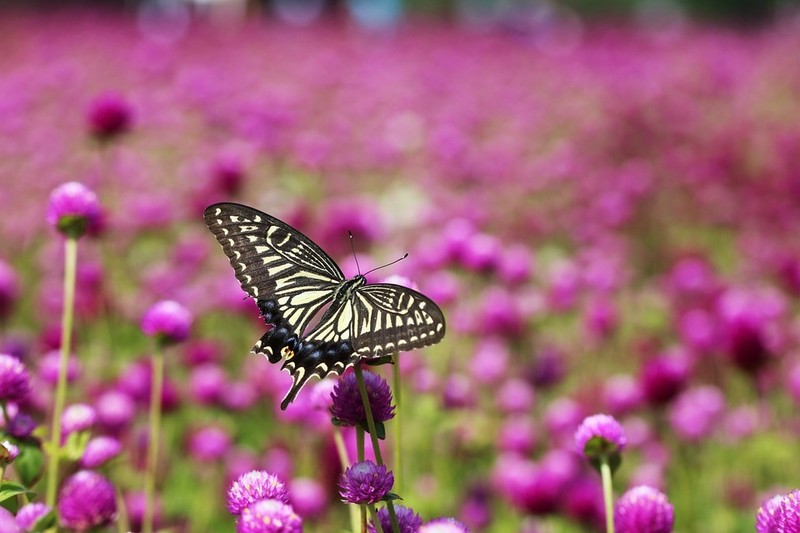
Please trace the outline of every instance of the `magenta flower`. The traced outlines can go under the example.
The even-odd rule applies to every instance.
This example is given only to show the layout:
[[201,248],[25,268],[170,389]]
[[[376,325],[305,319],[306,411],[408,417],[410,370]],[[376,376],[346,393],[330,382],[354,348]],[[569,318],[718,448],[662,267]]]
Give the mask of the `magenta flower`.
[[19,439],[23,439],[31,436],[38,425],[35,420],[30,416],[24,413],[17,413],[8,424],[6,428],[10,435]]
[[236,533],[303,533],[302,520],[293,510],[291,506],[279,500],[271,499],[257,501],[244,509],[237,522]]
[[96,469],[119,455],[122,450],[122,446],[119,440],[113,437],[105,436],[99,436],[90,440],[87,444],[80,462],[81,466],[88,469]]
[[62,526],[81,532],[85,532],[97,527],[108,525],[115,520],[117,511],[115,491],[113,485],[103,476],[96,472],[82,469],[65,480],[60,490],[57,506]]
[[14,515],[3,507],[0,507],[0,531],[3,531],[5,533],[23,533],[23,531],[20,527],[15,519]]
[[168,344],[180,342],[188,338],[193,319],[191,313],[179,303],[171,300],[165,300],[157,303],[146,311],[141,321],[141,329],[147,335],[157,337],[160,341]]
[[614,514],[615,530],[619,533],[671,533],[674,522],[674,511],[666,496],[656,489],[645,485],[641,485],[631,489],[621,496],[615,505]]
[[[52,509],[44,503],[38,502],[33,502],[25,505],[18,510],[16,517],[17,524],[24,532],[41,531],[44,529],[37,526],[42,519],[51,513]],[[0,531],[5,531],[1,525]],[[54,521],[54,517],[51,519]]]
[[95,424],[97,417],[95,409],[89,405],[80,403],[68,406],[63,412],[61,417],[62,431],[62,439],[72,433],[84,431],[91,429]]
[[363,505],[364,504],[373,504],[383,499],[390,491],[394,482],[394,475],[383,465],[378,465],[368,460],[356,464],[346,469],[339,481],[339,491],[343,501],[347,503]]
[[319,481],[309,478],[297,478],[291,481],[290,490],[290,497],[291,503],[296,512],[302,517],[314,517],[322,515],[326,509],[328,504],[328,496],[327,489]]
[[[354,372],[349,371],[342,376],[335,386],[332,393],[332,405],[329,411],[341,426],[367,426],[366,416],[356,377]],[[382,423],[394,417],[394,407],[392,403],[392,393],[386,381],[378,375],[369,371],[364,371],[363,375],[368,397],[375,423]]]
[[133,120],[133,111],[129,103],[120,96],[115,94],[105,94],[98,97],[90,103],[86,117],[90,134],[101,141],[107,141],[120,136],[130,130]]
[[225,430],[219,427],[211,426],[207,426],[199,429],[192,434],[189,440],[189,454],[194,458],[202,462],[215,461],[221,460],[230,448],[231,444],[231,437]]
[[284,503],[289,503],[289,497],[285,484],[274,475],[267,472],[255,470],[242,475],[232,484],[227,493],[227,508],[232,515],[239,515],[250,505],[260,500],[269,499],[279,500]]
[[[423,525],[423,520],[412,509],[399,505],[395,505],[394,507],[397,518],[400,533],[418,533],[419,529]],[[384,533],[393,531],[392,526],[387,507],[382,507],[377,511],[378,520]],[[371,520],[368,526],[369,533],[376,533],[377,529]]]
[[441,518],[430,521],[422,525],[418,531],[418,533],[469,533],[469,528],[467,526],[453,518],[445,517],[446,518]]
[[98,223],[101,217],[100,205],[95,193],[83,185],[77,182],[68,182],[53,190],[50,196],[46,214],[46,219],[48,223],[66,236],[72,238],[78,238],[85,234],[90,227]]
[[0,402],[18,402],[25,399],[31,391],[31,381],[30,376],[23,363],[13,356],[5,354],[0,354]]
[[588,417],[584,420],[576,431],[575,436],[576,449],[581,454],[588,454],[587,445],[594,439],[600,439],[602,443],[599,448],[605,452],[613,453],[621,451],[625,448],[627,441],[624,430],[619,422],[614,418],[608,415],[602,414],[597,414]]
[[0,260],[0,320],[6,318],[10,315],[19,294],[19,285],[17,275],[13,268],[4,261]]

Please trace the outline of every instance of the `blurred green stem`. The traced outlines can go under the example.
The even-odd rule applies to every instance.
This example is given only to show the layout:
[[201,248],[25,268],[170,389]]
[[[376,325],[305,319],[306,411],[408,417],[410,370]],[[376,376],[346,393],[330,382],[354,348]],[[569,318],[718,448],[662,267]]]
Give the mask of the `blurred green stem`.
[[[59,463],[61,454],[60,446],[61,428],[61,419],[66,399],[67,377],[73,322],[77,257],[77,238],[67,237],[64,242],[65,261],[63,291],[63,302],[61,332],[61,340],[58,378],[53,409],[49,448],[46,501],[48,506],[55,508],[58,480]],[[55,531],[55,527],[51,530]]]
[[394,462],[394,472],[396,492],[402,493],[402,462],[401,445],[402,439],[401,412],[401,379],[399,365],[399,353],[395,353],[393,357],[394,363],[392,366],[394,395],[395,403],[394,427],[395,431]]
[[5,401],[1,401],[0,404],[0,408],[2,409],[3,425],[5,428],[10,421],[9,415],[8,417],[7,405]]
[[[360,365],[356,364],[354,369],[363,403],[373,449],[377,464],[382,465],[384,464],[377,435],[376,427],[362,371]],[[399,527],[392,500],[387,500],[386,504],[393,528],[393,533],[400,533]]]
[[378,517],[375,505],[374,504],[370,504],[365,507],[367,507],[372,518],[373,523],[377,532],[378,533],[384,533]]
[[[357,462],[363,462],[365,458],[365,441],[364,430],[360,427],[356,427]],[[360,512],[360,527],[353,531],[359,531],[366,532],[366,517],[367,511],[364,506],[359,506]]]
[[163,373],[164,369],[163,348],[157,340],[152,359],[152,381],[150,402],[148,459],[145,477],[145,505],[143,521],[143,533],[152,533],[155,501],[155,481],[157,467],[161,417],[161,400],[163,384]]
[[[333,436],[335,445],[340,462],[342,470],[343,471],[348,468],[350,464],[347,452],[341,432],[340,428],[338,426],[334,426],[334,431]],[[350,516],[351,527],[353,532],[356,533],[360,530],[359,507],[355,505],[349,504],[348,509]]]
[[607,533],[614,533],[613,497],[612,476],[611,469],[607,459],[604,457],[601,461],[600,466],[600,470],[602,481],[606,518],[606,529]]

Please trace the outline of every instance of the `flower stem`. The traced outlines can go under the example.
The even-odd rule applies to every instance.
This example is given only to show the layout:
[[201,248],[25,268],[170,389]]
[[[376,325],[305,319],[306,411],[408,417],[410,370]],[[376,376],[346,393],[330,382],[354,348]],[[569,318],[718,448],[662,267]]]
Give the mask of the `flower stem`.
[[[365,443],[364,430],[360,427],[356,427],[357,462],[363,462],[365,458]],[[359,531],[366,533],[366,523],[367,511],[364,506],[359,506],[360,523],[360,527],[354,531]]]
[[2,416],[3,426],[6,427],[10,423],[10,419],[8,415],[7,407],[7,403],[4,401],[0,401],[0,407],[2,410]]
[[[344,441],[339,426],[334,426],[333,438],[341,466],[343,472],[345,470],[350,466],[350,462],[347,453]],[[359,510],[358,506],[349,504],[348,509],[350,516],[351,528],[354,533],[358,533],[360,529]]]
[[402,456],[401,451],[402,434],[401,417],[401,379],[399,365],[399,353],[395,353],[393,357],[394,363],[392,366],[395,406],[394,427],[395,432],[394,447],[394,474],[396,491],[402,494],[402,464],[401,460]]
[[607,533],[614,533],[613,495],[612,480],[612,475],[610,466],[607,459],[603,457],[600,463],[600,470],[602,481],[606,518],[606,529]]
[[[360,365],[356,364],[354,370],[362,399],[372,444],[377,464],[382,465],[384,464],[377,435],[376,427],[362,371]],[[399,527],[392,500],[386,502],[393,529],[393,533],[400,533]]]
[[373,523],[377,532],[378,533],[384,533],[378,517],[375,505],[374,504],[370,504],[365,507],[367,507],[372,518]]
[[149,420],[149,439],[147,469],[145,475],[145,505],[143,521],[143,533],[152,533],[155,501],[155,482],[157,466],[160,434],[161,410],[161,398],[162,394],[164,365],[162,347],[158,341],[152,357],[152,378]]
[[59,463],[61,454],[60,444],[61,434],[61,419],[66,399],[67,381],[67,374],[71,344],[73,321],[77,260],[77,238],[67,237],[64,242],[65,264],[63,286],[63,301],[61,331],[61,340],[58,377],[53,409],[49,448],[49,460],[48,464],[46,502],[51,508],[55,508],[58,480]]

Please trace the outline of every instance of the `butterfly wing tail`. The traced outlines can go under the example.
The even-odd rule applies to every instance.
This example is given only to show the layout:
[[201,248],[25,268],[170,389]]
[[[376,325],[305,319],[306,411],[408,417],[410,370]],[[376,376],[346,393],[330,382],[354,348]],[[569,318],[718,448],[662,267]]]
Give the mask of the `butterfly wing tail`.
[[301,345],[297,354],[291,353],[284,361],[282,370],[287,370],[292,375],[293,383],[291,388],[281,402],[281,409],[285,410],[290,403],[295,400],[297,395],[309,379],[314,376],[321,379],[333,374],[340,375],[348,368],[361,358],[353,351],[352,346],[346,342],[324,344],[311,342]]

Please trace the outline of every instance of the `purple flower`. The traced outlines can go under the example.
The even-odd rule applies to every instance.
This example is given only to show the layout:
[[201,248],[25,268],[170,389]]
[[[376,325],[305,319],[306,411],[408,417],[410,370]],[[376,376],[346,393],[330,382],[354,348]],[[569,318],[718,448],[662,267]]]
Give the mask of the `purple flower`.
[[683,357],[670,355],[659,355],[648,360],[641,370],[639,377],[642,391],[646,400],[652,405],[662,405],[671,401],[685,386],[689,376],[689,366]]
[[180,342],[188,338],[193,319],[191,313],[179,303],[171,300],[165,300],[157,303],[148,309],[141,320],[141,328],[144,333],[150,336],[155,336],[165,343],[175,343]]
[[22,533],[22,530],[15,519],[14,515],[4,508],[0,506],[0,530],[4,533]]
[[227,494],[227,506],[230,513],[234,515],[239,515],[250,505],[260,500],[269,499],[279,500],[284,503],[289,503],[289,497],[285,485],[274,475],[264,471],[253,470],[240,476],[230,487]]
[[[577,452],[581,454],[593,454],[616,453],[624,449],[627,443],[627,439],[620,423],[614,418],[608,415],[602,414],[598,414],[586,417],[574,434]],[[595,439],[600,439],[597,450],[587,450],[587,444]]]
[[[144,519],[146,500],[146,494],[142,491],[133,491],[125,494],[124,498],[125,506],[130,524],[131,531],[141,531]],[[163,507],[162,503],[158,495],[155,495],[153,514],[153,522],[155,530],[159,530],[162,523]]]
[[91,102],[87,111],[86,117],[90,134],[99,140],[106,141],[119,136],[130,130],[133,119],[133,112],[130,104],[117,94],[104,94],[96,98]]
[[453,518],[446,517],[440,518],[428,522],[421,526],[418,532],[421,533],[469,533],[470,530],[462,523]]
[[212,363],[205,363],[192,369],[190,376],[189,385],[192,395],[200,404],[207,405],[213,404],[220,399],[225,397],[226,390],[228,385],[228,378],[223,368],[216,364]]
[[101,394],[95,402],[96,411],[99,424],[106,430],[112,433],[117,433],[130,424],[134,417],[136,412],[136,406],[134,400],[127,394],[114,390],[110,390]]
[[10,355],[4,354],[0,354],[0,402],[18,402],[25,399],[29,394],[31,389],[30,376],[22,362]]
[[85,186],[77,182],[68,182],[53,190],[50,196],[45,218],[49,224],[68,237],[77,238],[85,234],[90,227],[99,222],[101,215],[100,206],[96,194]]
[[[399,533],[417,533],[423,522],[419,515],[415,513],[412,509],[399,505],[394,505],[396,515],[399,527]],[[390,516],[386,507],[382,507],[377,513],[379,523],[384,532],[389,532],[393,531]],[[376,533],[377,529],[371,520],[368,529],[369,533]]]
[[[38,377],[49,384],[55,385],[58,380],[60,365],[60,352],[57,350],[51,350],[42,357],[37,365]],[[72,383],[80,377],[82,368],[80,363],[75,356],[69,356],[67,366],[67,382]]]
[[645,485],[641,485],[631,489],[621,496],[615,506],[614,512],[615,530],[619,533],[670,533],[673,527],[674,519],[674,511],[666,496],[658,490]]
[[[366,427],[366,416],[355,373],[351,371],[344,374],[334,387],[332,394],[333,402],[330,411],[333,416],[341,425]],[[392,393],[386,381],[378,375],[369,371],[364,371],[363,375],[368,397],[374,420],[377,423],[386,421],[394,417],[394,407],[392,403]]]
[[783,514],[781,507],[784,500],[787,496],[782,494],[778,494],[764,501],[756,513],[756,523],[755,528],[757,533],[778,533],[782,531],[781,526],[781,521]]
[[13,268],[4,261],[0,260],[0,320],[6,318],[10,315],[18,296],[19,292],[18,278]]
[[320,516],[325,510],[328,504],[328,497],[326,488],[318,481],[310,478],[298,478],[291,481],[290,492],[290,498],[292,506],[299,515],[303,517],[313,517]]
[[705,438],[722,422],[725,409],[725,397],[721,390],[716,387],[708,385],[685,390],[678,396],[670,406],[668,414],[669,421],[678,436],[684,440],[697,442]]
[[97,416],[94,408],[87,404],[74,404],[67,407],[64,411],[61,418],[62,430],[62,439],[72,433],[84,431],[92,428],[96,422]]
[[303,532],[302,520],[293,510],[291,506],[281,501],[273,499],[264,499],[256,502],[245,508],[238,519],[236,529],[237,533],[299,533]]
[[356,464],[346,469],[339,481],[339,491],[343,501],[347,503],[358,504],[373,504],[383,499],[390,491],[394,482],[394,475],[383,465],[378,465],[368,460]]
[[[38,522],[52,511],[50,507],[43,503],[39,502],[32,502],[21,507],[17,513],[16,518],[17,525],[25,532],[33,531]],[[7,531],[4,529],[0,526],[0,531]],[[36,531],[42,531],[41,528]]]
[[12,463],[16,459],[19,454],[19,448],[14,444],[7,440],[0,442],[0,463],[5,465]]
[[189,440],[189,452],[192,457],[202,462],[220,460],[230,448],[231,442],[230,436],[226,431],[221,428],[213,426],[209,426],[200,429],[193,433]]
[[114,486],[103,476],[96,472],[87,470],[81,470],[66,479],[61,487],[57,504],[59,517],[63,526],[82,532],[88,531],[93,528],[110,524],[115,519],[117,511]]
[[9,434],[19,439],[23,439],[29,437],[37,427],[36,421],[28,415],[23,413],[17,413],[12,419],[6,428]]
[[88,469],[94,469],[99,467],[120,454],[122,446],[119,440],[113,437],[105,436],[99,436],[90,440],[87,444],[80,462],[81,466]]

